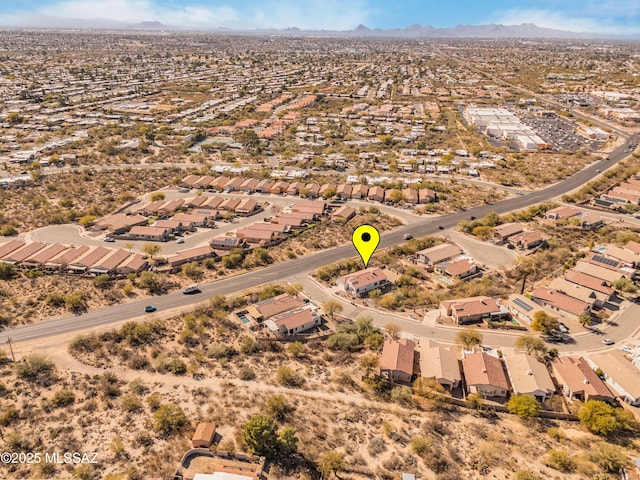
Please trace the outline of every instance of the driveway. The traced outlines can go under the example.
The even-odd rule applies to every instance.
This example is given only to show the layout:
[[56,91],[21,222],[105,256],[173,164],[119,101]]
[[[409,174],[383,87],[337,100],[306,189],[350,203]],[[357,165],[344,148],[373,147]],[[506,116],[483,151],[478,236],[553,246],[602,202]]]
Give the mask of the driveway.
[[498,246],[490,243],[477,240],[454,230],[449,230],[445,233],[448,239],[462,247],[467,253],[473,257],[476,262],[489,268],[497,268],[503,266],[509,266],[513,264],[514,260],[518,258],[518,254],[514,250],[510,250],[503,246]]

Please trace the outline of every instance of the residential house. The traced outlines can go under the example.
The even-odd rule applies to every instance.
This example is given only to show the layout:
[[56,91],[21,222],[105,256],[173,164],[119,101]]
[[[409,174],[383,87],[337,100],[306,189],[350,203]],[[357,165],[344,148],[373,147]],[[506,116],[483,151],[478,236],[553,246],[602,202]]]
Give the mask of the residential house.
[[64,270],[68,265],[87,253],[91,247],[84,245],[86,246],[73,247],[59,254],[47,261],[45,265],[45,269],[52,270]]
[[441,315],[450,317],[458,324],[467,324],[480,322],[486,319],[492,319],[497,320],[505,318],[509,316],[507,309],[499,306],[496,301],[492,298],[484,296],[477,296],[475,297],[463,298],[446,301],[441,302],[440,307]]
[[467,394],[477,393],[483,397],[507,397],[509,390],[509,384],[503,368],[503,365],[496,351],[476,351],[472,353],[463,350],[463,355],[462,362]]
[[508,240],[508,242],[520,249],[525,250],[533,249],[541,245],[544,241],[544,237],[540,232],[536,231],[527,231],[511,236]]
[[379,268],[368,268],[357,272],[339,277],[336,281],[337,286],[352,295],[360,297],[372,290],[385,287],[390,283],[387,278],[383,270]]
[[211,248],[218,250],[232,250],[238,248],[246,248],[246,241],[241,238],[228,236],[218,236],[211,239],[209,244]]
[[227,190],[231,192],[238,191],[244,182],[245,181],[243,178],[239,177],[234,177],[227,181],[224,186],[224,190]]
[[173,269],[177,268],[187,263],[196,262],[200,262],[208,258],[214,258],[218,255],[213,251],[209,245],[204,245],[206,246],[197,247],[183,251],[167,259],[169,266]]
[[259,322],[290,310],[296,309],[306,304],[305,300],[297,296],[288,294],[282,294],[275,297],[249,305],[246,309],[249,315]]
[[164,242],[168,241],[172,237],[172,233],[171,229],[167,228],[143,226],[135,226],[128,232],[127,237],[135,240],[150,241],[160,241]]
[[8,242],[0,245],[0,259],[2,259],[18,249],[23,247],[26,245],[25,242],[18,240],[12,240]]
[[298,195],[301,189],[305,187],[305,184],[301,182],[297,181],[290,184],[286,191],[287,195]]
[[128,258],[131,254],[124,250],[119,249],[117,250],[113,250],[89,268],[88,272],[97,275],[106,274],[110,275],[116,272],[117,267]]
[[356,216],[356,209],[345,205],[338,208],[335,212],[331,214],[331,218],[336,221],[346,222]]
[[435,266],[435,271],[440,274],[456,280],[462,280],[469,279],[478,273],[478,269],[472,259],[466,258],[460,258],[441,263]]
[[434,190],[428,189],[420,189],[419,192],[419,204],[433,203],[437,201],[437,194]]
[[210,197],[205,197],[205,201],[201,203],[198,207],[202,209],[218,209],[218,208],[225,200],[224,198],[217,196],[212,196]]
[[507,241],[511,237],[524,231],[521,223],[507,223],[505,224],[499,225],[494,228],[494,238],[497,243],[503,243]]
[[118,218],[104,223],[106,229],[113,235],[123,235],[127,233],[132,227],[137,226],[148,226],[149,222],[148,218],[142,215],[127,215],[122,218]]
[[607,244],[599,247],[598,251],[606,257],[616,260],[625,267],[636,268],[640,265],[640,254],[634,252],[626,248],[621,248],[612,244]]
[[536,398],[538,401],[543,402],[555,392],[555,386],[545,365],[532,355],[510,349],[503,349],[503,358],[505,362],[508,375],[514,394],[523,395],[530,395]]
[[305,188],[307,189],[306,196],[308,198],[314,199],[317,198],[320,194],[320,185],[316,183],[311,183],[313,184],[307,184]]
[[373,201],[383,202],[385,197],[385,190],[383,187],[379,186],[376,186],[369,188],[367,195],[367,199]]
[[183,227],[182,222],[172,219],[170,220],[158,220],[151,226],[158,228],[169,229],[173,235],[187,229]]
[[48,261],[58,255],[68,250],[68,247],[55,243],[47,246],[34,253],[34,254],[24,259],[20,264],[21,267],[30,268],[43,268]]
[[260,193],[270,193],[272,188],[275,184],[274,180],[264,179],[259,182],[256,188],[256,191]]
[[461,376],[459,364],[456,352],[452,349],[433,345],[429,342],[426,342],[418,348],[420,371],[420,376],[424,378],[430,378],[434,379],[446,389],[450,391],[458,387],[461,382]]
[[23,261],[32,256],[46,247],[45,243],[37,242],[30,243],[24,244],[20,247],[3,256],[2,262],[16,265],[21,263]]
[[331,192],[336,192],[337,187],[336,185],[331,183],[326,183],[328,184],[324,184],[320,187],[319,194],[320,196],[327,197],[327,194]]
[[257,179],[249,178],[250,179],[245,179],[241,185],[240,184],[239,190],[245,192],[250,193],[254,193],[257,189],[258,186],[261,180]]
[[546,218],[548,219],[555,220],[559,220],[574,217],[580,215],[581,211],[573,207],[562,206],[546,211]]
[[351,196],[352,199],[366,199],[367,197],[368,192],[369,188],[367,185],[361,184],[355,184],[357,185],[353,185]]
[[392,203],[396,203],[394,199],[402,198],[402,194],[401,190],[397,189],[387,189],[384,193],[384,202],[388,204]]
[[337,186],[336,193],[338,197],[344,200],[347,200],[351,198],[351,193],[353,188],[351,184],[344,183]]
[[562,316],[566,316],[570,318],[576,318],[590,313],[592,305],[583,301],[560,292],[540,287],[531,292],[531,299],[535,302],[557,312]]
[[621,278],[625,278],[629,275],[626,275],[621,272],[608,269],[595,264],[580,260],[579,260],[573,268],[573,270],[592,276],[612,284]]
[[119,275],[127,275],[131,273],[139,273],[147,269],[148,265],[147,261],[144,259],[143,255],[137,253],[133,253],[125,260],[116,267],[116,273]]
[[214,423],[206,422],[202,422],[197,425],[196,429],[192,438],[192,444],[193,448],[209,448],[213,442],[215,436],[216,430],[216,426]]
[[571,269],[565,271],[564,279],[568,281],[590,289],[603,295],[604,302],[607,302],[615,298],[616,294],[615,290],[612,288],[612,284],[608,281]]
[[197,188],[204,189],[209,187],[211,183],[215,180],[215,177],[214,177],[210,175],[204,175],[197,179],[192,186],[193,188]]
[[572,399],[576,399],[585,402],[589,400],[599,400],[609,402],[614,402],[615,398],[603,382],[589,365],[584,357],[568,356],[562,356],[555,358],[552,362],[552,373],[564,395]]
[[256,213],[260,210],[260,206],[256,200],[248,198],[249,199],[244,199],[236,206],[235,210],[235,214],[241,216],[248,216],[252,215]]
[[96,247],[90,249],[83,255],[75,260],[67,266],[67,270],[76,273],[84,273],[95,264],[96,264],[105,256],[112,252],[112,250],[102,247]]
[[399,383],[409,385],[412,383],[414,371],[415,353],[415,343],[409,339],[404,338],[399,340],[388,339],[384,342],[379,364],[379,370],[380,376],[393,383]]
[[309,330],[321,324],[322,318],[318,313],[316,308],[308,308],[304,307],[297,309],[288,311],[271,317],[264,322],[267,327],[272,331],[280,335],[287,336],[295,335]]
[[187,188],[194,188],[195,183],[200,179],[200,175],[189,175],[184,178],[183,178],[179,184],[180,187]]
[[609,298],[609,296],[594,290],[569,281],[561,277],[559,277],[552,280],[548,287],[550,290],[560,292],[582,301],[588,304],[592,307],[596,307],[601,308]]
[[592,354],[586,359],[593,369],[599,368],[602,372],[602,376],[613,392],[617,393],[625,402],[633,406],[640,406],[640,369],[636,368],[626,360],[620,352],[613,352],[609,353]]
[[519,321],[523,321],[529,324],[533,322],[535,314],[540,311],[554,316],[555,313],[534,302],[530,299],[522,295],[516,294],[511,294],[506,304],[507,308],[513,317]]
[[238,238],[242,239],[246,242],[252,244],[257,244],[263,246],[273,245],[285,237],[277,231],[271,229],[265,230],[263,225],[259,226],[253,224],[246,228],[237,230],[235,234]]
[[424,264],[430,268],[434,268],[436,264],[451,260],[462,254],[462,250],[458,245],[447,243],[444,243],[416,252],[417,261]]
[[581,228],[587,230],[594,230],[604,226],[606,220],[602,216],[593,212],[584,212],[579,218],[581,222]]
[[221,210],[222,210],[230,212],[235,212],[235,210],[240,204],[243,200],[242,200],[238,198],[227,198],[220,203],[217,208]]
[[402,189],[402,197],[403,199],[406,203],[415,205],[419,203],[419,195],[418,190],[410,188],[404,188],[406,189]]

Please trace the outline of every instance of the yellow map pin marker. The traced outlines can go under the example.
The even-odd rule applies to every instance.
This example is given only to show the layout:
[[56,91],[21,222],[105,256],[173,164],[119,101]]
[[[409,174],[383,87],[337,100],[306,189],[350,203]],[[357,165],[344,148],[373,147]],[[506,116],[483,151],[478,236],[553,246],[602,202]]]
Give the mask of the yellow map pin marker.
[[353,231],[352,240],[354,246],[358,252],[364,263],[365,268],[366,268],[372,255],[375,251],[380,241],[380,235],[377,229],[370,225],[366,224],[360,226]]

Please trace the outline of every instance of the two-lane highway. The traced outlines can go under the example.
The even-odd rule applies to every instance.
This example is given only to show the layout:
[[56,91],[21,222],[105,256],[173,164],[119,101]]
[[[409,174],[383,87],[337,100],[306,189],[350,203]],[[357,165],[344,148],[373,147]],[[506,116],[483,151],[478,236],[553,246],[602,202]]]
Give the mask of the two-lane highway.
[[[149,299],[139,300],[94,311],[81,315],[61,318],[6,330],[0,333],[0,344],[6,343],[8,338],[15,342],[37,339],[86,329],[133,319],[144,315],[144,306],[154,304],[160,312],[187,306],[203,301],[215,294],[227,295],[269,282],[281,282],[292,276],[311,271],[340,259],[357,256],[353,246],[348,244],[237,276],[201,285],[202,293],[195,295],[185,295],[180,292],[176,292]],[[402,243],[404,234],[409,232],[414,236],[423,236],[435,234],[440,230],[452,227],[462,220],[467,220],[472,216],[479,218],[492,211],[502,214],[527,207],[540,202],[547,201],[580,187],[614,164],[628,155],[627,147],[632,141],[639,143],[633,137],[609,156],[610,160],[600,160],[565,180],[547,188],[490,205],[484,205],[464,211],[429,219],[385,233],[381,237],[380,248]]]

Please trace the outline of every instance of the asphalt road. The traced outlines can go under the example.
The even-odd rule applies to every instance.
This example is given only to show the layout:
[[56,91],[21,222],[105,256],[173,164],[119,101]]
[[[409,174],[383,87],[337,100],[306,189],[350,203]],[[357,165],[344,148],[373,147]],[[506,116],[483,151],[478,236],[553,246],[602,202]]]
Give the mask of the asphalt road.
[[[143,315],[145,305],[154,304],[160,312],[189,305],[205,300],[215,294],[229,294],[270,282],[280,282],[302,272],[309,272],[329,263],[356,255],[353,245],[349,244],[248,273],[206,284],[201,285],[202,293],[195,295],[184,295],[180,291],[156,297],[152,300],[146,299],[106,308],[76,316],[61,318],[6,330],[0,333],[0,344],[6,343],[8,338],[15,342],[37,339],[123,321]],[[500,214],[524,208],[530,205],[549,200],[578,188],[594,178],[599,174],[598,170],[603,171],[629,155],[626,149],[631,140],[640,143],[640,135],[636,134],[610,155],[610,160],[601,160],[565,180],[547,188],[490,205],[483,205],[462,212],[458,212],[406,226],[382,235],[379,248],[388,247],[395,244],[402,243],[404,234],[410,233],[415,237],[435,234],[440,230],[455,226],[459,221],[469,219],[471,215],[479,218],[493,210]]]

